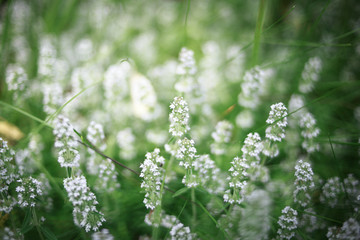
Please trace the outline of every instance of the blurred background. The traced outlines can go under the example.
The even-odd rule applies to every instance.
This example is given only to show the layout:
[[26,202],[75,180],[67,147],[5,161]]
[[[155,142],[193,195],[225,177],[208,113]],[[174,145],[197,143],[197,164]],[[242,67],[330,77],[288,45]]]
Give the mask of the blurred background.
[[[145,153],[159,147],[165,156],[164,145],[169,141],[168,124],[169,104],[179,93],[174,87],[179,78],[176,72],[180,50],[184,47],[193,50],[197,71],[195,75],[198,92],[188,98],[191,118],[191,137],[195,140],[198,153],[210,153],[211,135],[218,121],[227,120],[235,126],[231,140],[223,156],[211,156],[223,163],[219,167],[226,172],[233,157],[240,154],[241,145],[248,133],[257,131],[263,136],[270,105],[281,101],[287,106],[293,94],[301,95],[308,109],[315,117],[321,133],[317,140],[321,150],[311,155],[314,171],[320,180],[336,176],[345,177],[349,172],[359,176],[360,82],[360,3],[356,0],[317,0],[291,1],[281,0],[265,1],[265,15],[257,60],[254,65],[254,38],[260,1],[166,0],[135,0],[109,1],[62,0],[2,1],[0,6],[0,99],[3,103],[0,109],[0,134],[17,151],[28,149],[31,141],[35,139],[37,153],[32,158],[43,166],[55,180],[52,184],[61,187],[65,172],[58,166],[52,130],[15,111],[9,105],[19,108],[32,115],[45,120],[80,91],[86,89],[61,111],[79,131],[85,132],[91,121],[102,124],[105,132],[106,153],[138,171]],[[105,225],[116,239],[136,239],[151,233],[151,228],[144,224],[145,208],[138,178],[120,167],[118,180],[121,185],[119,191],[97,196],[107,220]],[[53,210],[44,213],[46,224],[59,239],[88,239],[73,223],[70,204],[54,189],[50,194],[53,200]],[[280,145],[280,156],[267,164],[272,179],[284,182],[293,181],[293,167],[298,156],[306,153],[300,147],[300,138],[295,133]],[[238,102],[245,73],[256,65],[263,70],[265,82],[262,88],[259,102],[256,107],[247,107]],[[304,94],[299,88],[305,64],[313,57],[320,59],[322,68],[312,89]],[[191,222],[191,205],[166,193],[164,202],[166,211],[170,214],[179,215],[182,222]],[[276,221],[284,205],[291,200],[291,193],[285,189],[283,195],[274,196],[269,237],[276,237]],[[219,234],[216,228],[210,229],[207,224],[213,224],[206,214],[199,214],[203,222],[196,227],[196,233],[204,239]],[[346,219],[346,206],[330,212],[317,201],[319,214],[335,217],[341,221]],[[16,209],[13,220],[20,223],[25,213]],[[199,199],[206,205],[212,197],[199,192]],[[169,186],[173,189],[181,189],[181,181],[172,181]],[[25,239],[34,239],[38,235],[34,229],[27,233]],[[87,156],[86,148],[81,150],[84,173]],[[314,238],[323,237],[327,230],[319,229]],[[37,164],[32,174],[37,175],[43,171]],[[96,181],[96,176],[88,176],[89,186]],[[335,159],[329,143],[329,137],[334,143]],[[175,170],[175,174],[181,175],[181,170]],[[14,72],[16,77],[8,77]]]

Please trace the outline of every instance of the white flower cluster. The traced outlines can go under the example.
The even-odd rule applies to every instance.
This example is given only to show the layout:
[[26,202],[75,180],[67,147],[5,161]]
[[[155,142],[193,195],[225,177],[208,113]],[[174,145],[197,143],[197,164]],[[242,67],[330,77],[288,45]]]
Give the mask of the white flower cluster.
[[301,118],[299,124],[301,128],[302,129],[301,134],[304,138],[304,140],[302,144],[302,147],[309,153],[319,150],[319,144],[318,144],[314,142],[314,138],[318,136],[320,132],[320,129],[316,127],[316,121],[312,114],[308,112],[301,116]]
[[360,190],[359,185],[360,181],[359,180],[355,178],[353,174],[348,174],[346,178],[344,180],[344,186],[348,199],[354,203],[358,203],[356,204],[359,206],[355,207],[355,210],[359,211],[360,199]]
[[320,201],[324,203],[327,203],[331,208],[335,207],[338,203],[340,196],[344,191],[343,186],[341,182],[339,177],[333,177],[328,179],[322,188],[322,193],[320,197]]
[[16,181],[20,184],[16,187],[17,197],[18,203],[21,208],[28,207],[35,207],[37,204],[38,198],[43,195],[44,186],[43,185],[40,181],[31,177],[27,177],[29,178],[23,178]]
[[183,178],[182,183],[186,185],[186,186],[190,188],[195,187],[199,185],[199,181],[197,173],[195,171],[195,161],[198,156],[196,154],[197,151],[194,145],[196,145],[195,144],[194,140],[186,138],[182,138],[184,139],[180,139],[177,141],[178,149],[177,147],[176,157],[180,160],[179,164],[180,166],[185,168],[186,172],[184,177]]
[[305,211],[306,213],[301,215],[301,217],[299,221],[299,228],[303,228],[307,233],[312,233],[317,230],[325,228],[326,225],[323,219],[317,217],[317,214],[313,208],[306,208]]
[[[97,123],[93,121],[91,121],[87,129],[87,140],[92,144],[98,148],[99,150],[103,151],[106,149],[105,136],[104,134],[102,125]],[[93,175],[97,175],[99,171],[100,166],[99,166],[103,161],[95,152],[95,151],[89,148],[88,147],[88,151],[90,154],[86,162],[86,167],[88,172]]]
[[272,124],[266,128],[266,140],[264,141],[263,154],[267,156],[272,158],[278,156],[279,152],[276,142],[281,142],[285,137],[285,128],[287,125],[287,109],[284,105],[282,102],[275,104],[271,105],[271,111],[270,111],[268,119],[266,121],[267,124]]
[[173,135],[171,136],[179,137],[183,136],[186,132],[190,130],[189,123],[189,110],[187,102],[181,97],[175,97],[173,102],[170,105],[170,109],[172,110],[169,116],[170,124],[169,132]]
[[284,104],[280,102],[280,103],[275,104],[271,105],[271,111],[269,112],[269,116],[267,120],[266,121],[267,124],[271,124],[266,130],[266,138],[272,141],[277,142],[281,142],[285,137],[285,128],[287,125],[287,109]]
[[241,128],[247,129],[253,126],[254,122],[254,118],[253,113],[252,111],[248,109],[245,109],[239,113],[236,118],[236,125]]
[[85,231],[88,232],[91,230],[98,231],[100,227],[105,220],[102,213],[96,209],[97,202],[96,197],[90,190],[87,184],[85,177],[81,175],[82,176],[68,178],[64,179],[64,186],[67,192],[70,202],[74,205],[73,213],[74,221],[77,226],[85,228]]
[[194,53],[193,51],[183,47],[180,52],[179,57],[180,64],[177,69],[177,74],[180,75],[187,75],[185,74],[193,75],[196,73],[197,69],[195,64]]
[[279,239],[290,239],[294,237],[295,235],[295,230],[297,229],[298,225],[297,214],[298,216],[297,211],[288,206],[287,206],[282,210],[282,214],[279,218],[278,223],[280,227],[277,232]]
[[55,71],[53,71],[55,67],[56,61],[56,50],[51,41],[49,38],[45,38],[41,40],[39,57],[38,62],[38,71],[39,75],[46,78],[50,78],[53,76]]
[[210,159],[209,155],[199,155],[195,160],[194,165],[194,169],[198,175],[198,180],[199,178],[200,185],[207,189],[209,193],[213,193],[216,194],[221,193],[224,191],[225,185],[226,184],[220,170],[216,165],[214,161]]
[[260,165],[260,153],[262,152],[263,148],[263,143],[259,134],[255,132],[256,133],[249,133],[246,138],[244,142],[244,144],[241,150],[243,154],[242,153],[242,158],[245,159],[249,167],[247,170],[248,176],[252,181],[256,181],[267,182],[269,178],[268,173],[268,169],[264,166]]
[[353,218],[350,218],[346,221],[345,221],[340,229],[336,227],[330,227],[328,230],[327,235],[326,235],[329,240],[356,240],[360,239],[360,223]]
[[299,160],[295,167],[295,177],[296,177],[294,185],[295,185],[295,189],[293,193],[294,202],[299,203],[302,207],[306,207],[310,202],[311,201],[311,197],[310,193],[314,186],[313,176],[314,174],[311,167],[310,163],[306,162],[302,160]]
[[171,240],[192,240],[194,236],[191,234],[190,229],[189,227],[185,226],[181,223],[178,223],[171,228],[170,232]]
[[15,152],[11,149],[8,148],[7,142],[0,137],[0,193],[7,192],[9,188],[9,185],[17,179],[19,178],[19,172],[17,168],[13,163],[14,155],[15,157]]
[[353,174],[348,174],[346,178],[342,182],[339,177],[333,177],[327,180],[322,189],[322,194],[320,197],[321,202],[326,203],[333,208],[338,205],[341,200],[345,200],[345,204],[350,205],[354,207],[355,212],[359,212],[360,201],[360,197],[359,180],[355,178]]
[[[94,189],[99,192],[112,192],[116,189],[120,187],[120,185],[117,180],[118,173],[116,172],[115,165],[108,159],[104,159],[97,154],[92,150],[88,148],[90,155],[87,162],[87,169],[90,174],[98,176],[97,177],[94,185]],[[87,135],[87,139],[100,150],[103,151],[106,149],[105,137],[102,125],[93,121],[92,121],[87,129],[88,134]]]
[[[190,228],[186,226],[185,226],[178,220],[176,216],[166,214],[163,210],[161,213],[161,221],[160,225],[166,228],[171,229],[170,232],[171,240],[190,240],[196,238],[196,235],[190,232]],[[150,216],[149,215],[151,214],[147,214],[144,221],[147,225],[152,226],[157,226],[157,224],[152,221]]]
[[224,120],[219,122],[218,122],[215,128],[215,133],[214,131],[211,135],[214,140],[214,143],[210,145],[211,150],[211,154],[212,153],[216,155],[220,155],[225,154],[225,149],[226,143],[229,143],[231,138],[233,126],[229,121]]
[[43,93],[43,106],[44,112],[48,114],[49,115],[53,114],[64,102],[64,98],[63,94],[62,87],[58,82],[53,82],[49,83],[46,83],[42,85]]
[[107,193],[113,192],[120,187],[120,183],[119,183],[117,178],[118,174],[112,161],[108,159],[102,159],[102,161],[99,165],[98,173],[97,176],[94,187],[96,191],[101,192],[109,192]]
[[238,225],[237,236],[240,236],[240,239],[268,239],[268,234],[271,228],[271,219],[270,215],[272,202],[268,192],[261,190],[257,189],[247,196],[247,204],[246,208],[240,208],[240,221],[233,222],[235,226]]
[[14,163],[14,159],[15,153],[13,150],[8,147],[7,142],[0,137],[0,212],[9,213],[11,212],[14,206],[18,203],[16,199],[11,196],[9,187],[13,183],[20,177],[20,172],[18,168]]
[[27,75],[25,71],[21,66],[17,65],[8,65],[6,71],[6,79],[7,87],[8,91],[14,91],[15,94],[24,90],[25,89],[25,85],[28,79]]
[[[304,97],[300,95],[296,94],[292,94],[290,99],[289,102],[288,109],[289,107],[289,112],[291,113],[295,111],[297,111],[297,112],[292,114],[292,117],[299,117],[304,110]],[[303,109],[300,109],[301,108]]]
[[114,238],[111,234],[108,229],[103,228],[100,232],[93,233],[91,236],[91,239],[94,240],[114,240]]
[[[102,125],[93,121],[91,121],[87,129],[87,139],[95,146],[100,150],[103,151],[106,149],[105,138],[104,131]],[[89,151],[94,151],[90,149],[89,149]]]
[[229,170],[230,174],[230,176],[226,179],[229,181],[229,185],[232,190],[231,194],[230,189],[226,191],[223,197],[225,203],[226,202],[230,202],[228,203],[232,204],[235,202],[239,204],[243,202],[246,194],[247,188],[247,184],[248,172],[247,172],[250,166],[248,165],[247,160],[243,158],[235,157],[231,163],[231,166]]
[[132,105],[132,109],[135,116],[145,121],[151,121],[159,116],[159,107],[157,101],[157,96],[155,91],[151,83],[151,81],[144,76],[140,74],[134,74],[130,79],[131,92]]
[[134,145],[135,139],[135,137],[133,133],[131,128],[128,127],[118,132],[117,137],[117,142],[120,148],[119,156],[123,159],[126,160],[130,160],[134,158],[136,154],[136,150]]
[[56,138],[55,143],[55,147],[59,149],[58,157],[58,161],[62,167],[79,167],[80,154],[77,149],[78,144],[76,140],[74,135],[73,128],[70,123],[68,119],[60,115],[54,122],[55,126],[53,132]]
[[192,93],[195,89],[196,91],[198,82],[194,79],[194,75],[195,75],[197,71],[196,64],[194,57],[194,52],[184,47],[183,47],[180,52],[179,57],[180,64],[178,65],[176,70],[176,74],[180,76],[180,78],[176,83],[174,87],[178,92],[183,93]]
[[300,92],[305,93],[309,93],[314,87],[314,82],[317,82],[319,79],[319,75],[322,68],[322,63],[321,59],[317,57],[313,57],[308,60],[305,65],[301,77],[302,77],[300,83],[299,88]]
[[105,96],[107,100],[114,102],[121,101],[128,93],[128,79],[130,75],[131,71],[131,66],[128,61],[124,61],[111,66],[106,70],[103,85],[104,83]]
[[1,231],[0,229],[0,238],[4,240],[23,240],[24,238],[23,234],[21,234],[19,229],[17,229],[17,232],[14,231],[8,227],[4,227]]
[[145,192],[144,205],[145,203],[146,208],[154,209],[161,204],[161,198],[162,194],[160,190],[161,190],[161,186],[164,172],[162,166],[165,162],[165,159],[159,155],[160,151],[157,147],[153,152],[149,152],[144,156],[146,157],[144,161],[140,166],[141,170],[140,177],[144,179],[141,184],[141,188],[143,188]]
[[93,50],[93,43],[91,39],[87,38],[82,38],[84,39],[80,39],[76,44],[74,48],[75,54],[73,55],[77,57],[79,61],[86,61],[90,59],[93,55],[94,51]]
[[11,212],[15,205],[17,205],[17,200],[9,195],[5,196],[1,196],[0,201],[0,212],[9,213]]
[[259,105],[260,101],[260,96],[262,93],[265,80],[266,72],[261,69],[257,66],[247,71],[246,70],[241,87],[241,92],[238,97],[238,104],[243,107],[252,109],[257,107]]
[[260,135],[256,132],[254,133],[249,133],[244,141],[244,144],[242,148],[241,147],[242,154],[242,158],[244,158],[252,162],[254,161],[257,162],[260,160],[260,153],[262,152],[263,146]]

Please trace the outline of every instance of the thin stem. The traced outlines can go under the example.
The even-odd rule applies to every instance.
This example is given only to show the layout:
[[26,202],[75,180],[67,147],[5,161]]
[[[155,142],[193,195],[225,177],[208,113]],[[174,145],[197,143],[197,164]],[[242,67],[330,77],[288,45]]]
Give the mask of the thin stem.
[[[154,214],[156,214],[154,218],[156,223],[161,223],[161,217],[162,201],[163,191],[165,187],[165,181],[167,174],[171,168],[171,166],[174,158],[173,155],[170,159],[170,160],[166,167],[163,177],[160,190],[160,197],[161,201],[160,208],[158,207],[156,207],[153,213]],[[159,228],[155,226],[153,228],[152,235],[152,239],[158,239],[158,236]]]
[[195,228],[196,224],[196,214],[197,216],[196,208],[196,204],[195,206],[196,201],[195,188],[191,188],[191,199],[193,203],[192,204],[192,224]]
[[229,209],[227,213],[227,218],[229,218],[234,206],[232,203],[229,207]]
[[40,224],[39,223],[37,217],[36,212],[34,208],[32,208],[33,218],[34,224],[41,239],[41,240],[45,240],[43,236],[39,227]]
[[258,13],[258,17],[257,19],[255,32],[254,39],[254,45],[252,55],[252,67],[256,66],[258,63],[258,58],[260,45],[260,41],[263,23],[264,21],[265,12],[266,4],[266,0],[260,0],[260,3]]
[[93,150],[98,154],[105,158],[110,160],[114,163],[130,171],[139,176],[140,174],[136,171],[119,162],[112,158],[108,156],[107,156],[99,150],[93,145],[89,142],[91,145],[91,146],[88,144],[78,140],[77,141],[84,146]]
[[158,239],[159,227],[157,226],[153,226],[152,231],[152,238],[153,240],[157,240]]

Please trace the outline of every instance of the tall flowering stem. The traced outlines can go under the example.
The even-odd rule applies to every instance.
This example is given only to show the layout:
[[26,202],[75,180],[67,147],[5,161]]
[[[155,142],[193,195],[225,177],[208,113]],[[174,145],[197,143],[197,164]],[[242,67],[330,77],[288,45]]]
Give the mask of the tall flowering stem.
[[284,104],[280,102],[280,103],[275,104],[271,105],[271,110],[270,110],[268,119],[266,121],[267,124],[271,125],[267,127],[265,131],[266,135],[266,139],[264,142],[263,154],[267,156],[272,158],[278,156],[279,152],[276,142],[281,142],[285,137],[285,128],[287,125],[287,109]]
[[235,157],[231,163],[231,166],[229,170],[230,174],[228,178],[229,184],[230,189],[226,191],[223,197],[224,201],[225,202],[229,202],[230,204],[234,204],[235,202],[239,204],[243,202],[244,201],[246,192],[248,175],[247,171],[249,168],[249,166],[247,162],[244,158]]
[[315,186],[313,180],[313,172],[311,166],[308,162],[304,162],[303,160],[299,160],[296,166],[295,167],[295,175],[296,179],[294,185],[295,183],[295,189],[293,193],[294,201],[294,202],[298,203],[303,207],[305,207],[310,203],[311,199],[310,193],[311,191]]
[[140,166],[141,170],[140,177],[144,179],[141,184],[141,188],[143,188],[145,192],[145,198],[143,202],[148,209],[154,210],[156,207],[161,205],[161,198],[162,194],[160,190],[161,188],[164,171],[162,167],[165,162],[165,159],[159,155],[160,151],[157,147],[153,152],[149,152],[144,156],[146,157],[144,161]]
[[91,230],[98,231],[100,227],[105,220],[103,213],[97,210],[96,206],[98,203],[94,194],[90,190],[87,184],[86,178],[83,176],[76,177],[72,177],[64,179],[64,186],[67,192],[70,201],[73,205],[73,216],[75,224],[86,229],[85,230],[87,233]]
[[295,235],[295,231],[298,227],[298,219],[297,215],[298,215],[297,211],[288,206],[287,206],[282,210],[282,214],[279,218],[278,223],[280,227],[277,232],[278,236],[278,239],[290,239],[294,237]]
[[55,147],[59,149],[58,156],[58,161],[61,167],[67,167],[71,168],[80,166],[79,159],[80,161],[80,155],[77,149],[78,145],[74,135],[73,128],[68,119],[60,115],[54,122],[55,126],[53,132],[55,136]]
[[190,188],[191,188],[195,187],[199,185],[199,180],[194,168],[195,168],[195,159],[197,158],[195,144],[194,140],[186,138],[177,141],[178,147],[176,155],[176,157],[180,160],[179,165],[184,168],[185,168],[186,172],[184,177],[182,181],[183,184]]
[[299,124],[301,129],[302,129],[301,134],[303,136],[304,140],[302,143],[302,147],[309,153],[315,152],[315,151],[319,150],[319,146],[320,145],[315,142],[314,143],[314,138],[318,136],[320,133],[320,129],[316,127],[316,121],[312,114],[307,112],[300,119],[300,120]]
[[144,179],[141,184],[141,188],[143,188],[145,192],[145,197],[143,201],[146,208],[151,209],[152,213],[148,219],[151,223],[153,227],[153,238],[157,240],[158,234],[158,228],[161,222],[161,208],[162,196],[164,180],[164,169],[161,167],[165,164],[165,160],[160,154],[160,150],[156,147],[153,152],[148,152],[145,156],[144,162],[140,166],[141,170],[140,177]]

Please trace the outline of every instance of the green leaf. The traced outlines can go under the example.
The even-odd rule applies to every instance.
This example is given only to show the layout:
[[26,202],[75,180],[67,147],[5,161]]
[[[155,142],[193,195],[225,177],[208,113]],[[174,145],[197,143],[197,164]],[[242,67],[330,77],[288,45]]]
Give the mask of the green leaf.
[[183,194],[189,190],[189,188],[185,187],[183,188],[182,188],[174,193],[172,196],[174,198]]
[[30,230],[34,227],[31,223],[32,214],[31,212],[31,208],[28,208],[28,210],[26,212],[24,220],[22,226],[20,230],[21,233],[24,234]]
[[53,232],[45,227],[39,226],[43,234],[45,235],[46,239],[53,240],[57,240],[57,238]]
[[219,224],[216,220],[208,211],[201,203],[202,202],[197,201],[196,202],[200,207],[209,217],[214,223],[216,226],[216,227],[220,229],[224,235],[226,239],[231,239],[227,233]]

